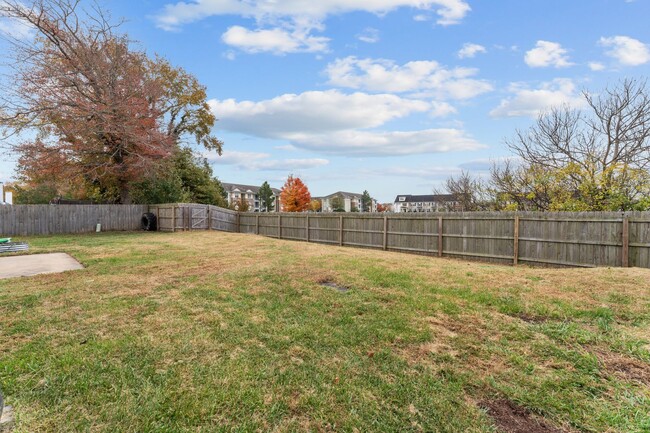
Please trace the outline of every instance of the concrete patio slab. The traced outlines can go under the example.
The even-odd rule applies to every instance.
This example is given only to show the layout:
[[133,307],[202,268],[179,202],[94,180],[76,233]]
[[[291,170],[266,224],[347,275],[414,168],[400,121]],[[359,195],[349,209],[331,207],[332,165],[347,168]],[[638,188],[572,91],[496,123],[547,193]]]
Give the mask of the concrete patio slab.
[[52,253],[50,254],[40,254],[5,257],[0,257],[0,279],[37,275],[41,274],[58,273],[70,270],[79,270],[84,268],[79,262],[69,255],[64,253]]

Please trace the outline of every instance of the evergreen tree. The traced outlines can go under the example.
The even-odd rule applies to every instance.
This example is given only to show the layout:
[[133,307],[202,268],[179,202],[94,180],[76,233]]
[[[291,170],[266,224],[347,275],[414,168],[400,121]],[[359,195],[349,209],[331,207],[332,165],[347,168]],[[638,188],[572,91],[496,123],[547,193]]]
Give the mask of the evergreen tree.
[[364,191],[361,198],[361,207],[362,207],[361,211],[364,212],[370,212],[372,209],[372,198],[367,190],[364,190]]
[[266,180],[260,188],[259,192],[260,204],[260,210],[263,210],[267,212],[271,212],[275,210],[275,196],[268,182]]

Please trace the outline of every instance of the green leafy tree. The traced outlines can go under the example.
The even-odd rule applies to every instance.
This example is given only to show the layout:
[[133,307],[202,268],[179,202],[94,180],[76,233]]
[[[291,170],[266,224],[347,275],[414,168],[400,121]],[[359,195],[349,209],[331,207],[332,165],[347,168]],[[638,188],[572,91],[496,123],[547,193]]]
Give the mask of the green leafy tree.
[[275,196],[268,182],[266,180],[262,185],[259,190],[260,205],[260,209],[261,209],[267,212],[271,212],[275,210]]
[[137,183],[133,184],[133,200],[137,203],[158,203],[189,202],[214,205],[223,207],[227,207],[226,193],[219,180],[213,177],[213,172],[206,159],[195,155],[191,149],[184,148],[177,151],[172,160],[168,161],[165,171],[165,175],[156,175]]
[[345,212],[345,206],[344,199],[341,195],[337,195],[331,199],[330,200],[330,206],[334,212]]
[[361,199],[362,212],[370,212],[372,209],[372,198],[367,190],[364,190]]
[[14,204],[48,204],[51,200],[57,196],[57,189],[55,185],[47,183],[42,183],[31,186],[27,185],[14,185]]

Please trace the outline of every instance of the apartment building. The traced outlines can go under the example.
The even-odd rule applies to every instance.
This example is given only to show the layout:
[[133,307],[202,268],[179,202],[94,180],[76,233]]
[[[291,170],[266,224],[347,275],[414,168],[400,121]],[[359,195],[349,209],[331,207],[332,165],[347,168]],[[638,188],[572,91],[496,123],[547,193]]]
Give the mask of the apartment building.
[[395,200],[393,207],[394,212],[409,212],[420,213],[433,212],[454,211],[459,210],[460,204],[453,194],[438,194],[434,195],[398,195]]
[[[262,209],[259,194],[260,186],[256,186],[230,183],[221,183],[227,194],[228,205],[230,206],[234,203],[238,203],[243,198],[249,203],[249,212],[267,212],[267,209]],[[275,188],[271,188],[275,196],[274,207],[272,211],[276,212],[280,210],[280,190]]]
[[321,201],[322,206],[321,209],[322,212],[333,212],[334,210],[333,201],[335,204],[335,198],[340,197],[343,210],[346,212],[358,211],[371,212],[377,212],[377,202],[373,199],[370,209],[363,209],[362,202],[362,194],[339,191],[323,197],[314,198]]

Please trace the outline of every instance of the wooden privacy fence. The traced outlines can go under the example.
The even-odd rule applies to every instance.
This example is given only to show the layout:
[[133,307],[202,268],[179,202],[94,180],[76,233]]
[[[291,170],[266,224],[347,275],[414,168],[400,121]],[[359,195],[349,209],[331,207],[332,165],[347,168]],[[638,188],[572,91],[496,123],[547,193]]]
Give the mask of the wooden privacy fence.
[[573,213],[505,212],[403,214],[341,213],[241,213],[212,206],[189,204],[152,205],[149,210],[159,216],[159,229],[167,231],[208,229],[255,234],[274,238],[388,250],[449,257],[472,258],[503,263],[524,263],[550,265],[589,267],[598,266],[630,266],[650,268],[650,212],[595,212]]
[[0,236],[22,236],[77,233],[91,232],[96,230],[96,224],[101,224],[101,231],[127,231],[139,229],[142,214],[148,210],[149,205],[0,205]]
[[139,230],[141,215],[148,211],[158,216],[158,226],[161,231],[196,230],[213,230],[256,234],[271,237],[346,246],[352,246],[451,257],[473,258],[504,263],[524,263],[569,266],[629,266],[650,268],[650,212],[626,212],[556,213],[524,212],[399,214],[347,213],[241,213],[213,206],[192,204],[163,204],[157,205],[35,205],[0,206],[0,236],[20,236],[92,232],[100,222],[103,231]]
[[517,213],[496,212],[484,213],[386,214],[348,214],[326,213],[287,214],[241,213],[235,231],[285,239],[324,243],[343,246],[352,246],[451,257],[473,258],[497,262],[590,267],[595,266],[630,266],[650,268],[650,213]]
[[170,232],[181,231],[204,230],[215,230],[231,232],[237,232],[238,212],[210,205],[192,204],[178,203],[180,204],[171,204],[149,205],[149,212],[153,213],[157,217],[158,225],[158,230]]

